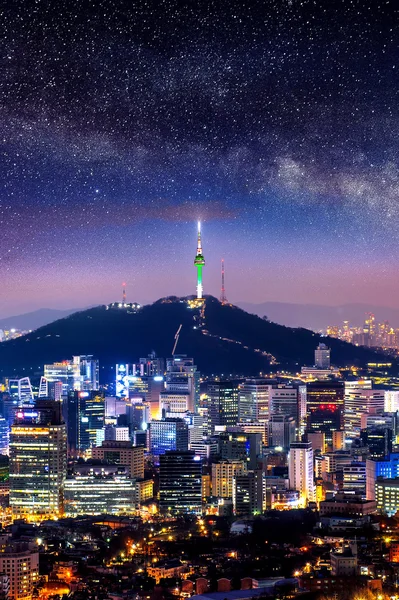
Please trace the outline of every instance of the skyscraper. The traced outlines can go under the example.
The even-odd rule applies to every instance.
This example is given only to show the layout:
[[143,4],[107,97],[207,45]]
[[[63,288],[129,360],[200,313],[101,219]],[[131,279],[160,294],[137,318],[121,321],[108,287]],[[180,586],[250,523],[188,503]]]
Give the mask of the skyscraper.
[[52,401],[38,400],[34,408],[24,409],[17,413],[15,423],[11,426],[10,443],[10,505],[14,518],[20,518],[29,517],[33,519],[48,518],[61,516],[64,511],[64,484],[66,475],[67,455],[66,427],[61,418],[61,411],[59,403]]
[[200,374],[197,369],[197,367],[194,363],[194,359],[182,354],[176,354],[171,358],[167,359],[167,368],[165,382],[165,395],[172,394],[175,396],[181,394],[183,401],[183,396],[190,396],[187,400],[187,410],[191,412],[196,412],[198,407],[199,399]]
[[213,434],[216,426],[235,426],[238,421],[238,396],[239,386],[237,382],[231,381],[217,381],[208,383],[207,388],[209,415],[210,425]]
[[315,357],[315,366],[321,369],[330,369],[330,349],[323,343],[319,343],[319,344],[314,353]]
[[153,420],[150,425],[150,450],[153,455],[161,455],[168,451],[188,451],[188,425],[183,419],[177,418],[167,418],[160,420]]
[[195,267],[196,265],[197,271],[197,300],[202,300],[203,296],[202,269],[205,264],[205,260],[202,252],[201,229],[201,224],[202,223],[198,222],[197,250],[196,256],[194,262]]
[[300,503],[303,507],[310,501],[314,501],[315,497],[314,477],[313,456],[312,446],[310,442],[296,442],[290,445],[289,460],[289,478],[290,488],[300,492]]
[[269,414],[269,398],[270,384],[264,379],[246,379],[239,387],[239,396],[238,407],[239,421],[243,422],[247,421],[252,422],[260,421],[261,422],[266,422]]
[[68,450],[70,454],[75,455],[82,451],[87,450],[97,445],[102,441],[99,437],[103,431],[105,423],[105,398],[103,393],[98,391],[71,391],[68,395],[67,401],[64,407],[64,417],[67,424],[68,438]]
[[200,514],[202,510],[202,467],[201,458],[193,452],[189,451],[184,452],[170,451],[160,456],[160,476],[159,485],[160,497],[159,508],[161,513],[172,513],[170,514],[189,513]]
[[384,412],[385,398],[385,390],[374,389],[354,388],[346,391],[345,396],[344,418],[346,434],[350,437],[359,437],[362,425],[361,423],[363,414],[375,414]]

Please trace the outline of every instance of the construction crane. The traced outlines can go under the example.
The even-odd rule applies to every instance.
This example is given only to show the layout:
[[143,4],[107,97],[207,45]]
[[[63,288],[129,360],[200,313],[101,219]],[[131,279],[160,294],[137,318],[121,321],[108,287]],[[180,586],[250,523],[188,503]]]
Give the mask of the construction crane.
[[172,357],[174,356],[176,348],[178,343],[180,332],[182,328],[182,324],[181,323],[174,337],[175,341],[172,352]]

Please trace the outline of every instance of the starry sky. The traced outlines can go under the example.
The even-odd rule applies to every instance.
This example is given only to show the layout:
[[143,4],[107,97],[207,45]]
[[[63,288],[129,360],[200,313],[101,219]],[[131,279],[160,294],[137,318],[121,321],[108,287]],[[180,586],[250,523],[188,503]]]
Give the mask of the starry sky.
[[270,300],[334,305],[350,301],[398,307],[399,218],[398,17],[394,1],[278,0],[269,1],[179,0],[14,0],[3,7],[0,22],[0,132],[1,146],[0,215],[0,317],[43,307],[72,308],[119,300],[124,279],[129,301],[149,302],[165,295],[195,293],[196,220],[203,220],[204,292],[220,295],[220,259],[225,258],[227,298],[231,301],[260,302]]

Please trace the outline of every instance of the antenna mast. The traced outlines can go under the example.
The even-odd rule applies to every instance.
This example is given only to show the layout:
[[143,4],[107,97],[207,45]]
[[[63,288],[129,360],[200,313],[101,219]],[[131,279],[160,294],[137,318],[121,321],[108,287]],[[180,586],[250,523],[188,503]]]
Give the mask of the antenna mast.
[[124,281],[122,284],[122,303],[125,304],[126,304],[126,284]]

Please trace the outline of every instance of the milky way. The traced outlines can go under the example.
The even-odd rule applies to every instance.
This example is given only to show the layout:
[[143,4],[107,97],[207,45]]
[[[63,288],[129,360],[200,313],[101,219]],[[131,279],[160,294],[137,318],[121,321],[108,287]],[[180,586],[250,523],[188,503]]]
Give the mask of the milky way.
[[42,306],[67,307],[94,304],[120,298],[122,281],[127,279],[129,300],[148,301],[164,295],[194,293],[195,220],[204,220],[205,292],[218,295],[220,258],[225,257],[227,291],[230,300],[273,300],[333,303],[360,301],[396,306],[398,294],[399,222],[398,21],[393,2],[309,1],[244,2],[110,1],[30,2],[15,0],[1,14],[0,138],[2,142],[0,213],[0,316]]

